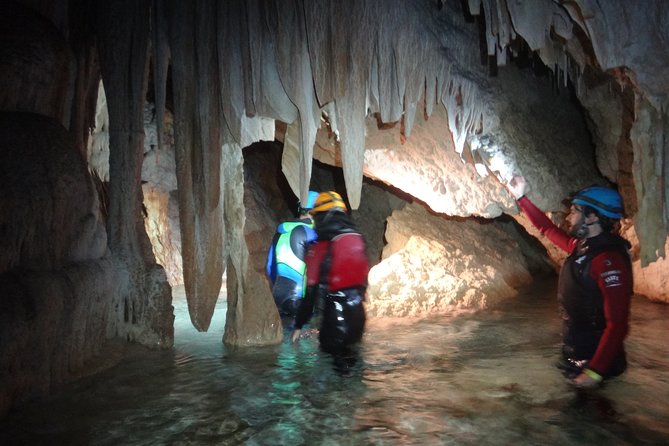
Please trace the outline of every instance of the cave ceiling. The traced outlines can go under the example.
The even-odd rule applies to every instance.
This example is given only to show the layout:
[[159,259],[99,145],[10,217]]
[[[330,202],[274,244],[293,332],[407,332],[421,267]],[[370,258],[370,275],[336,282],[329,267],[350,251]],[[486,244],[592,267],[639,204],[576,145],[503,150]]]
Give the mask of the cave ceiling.
[[[465,165],[483,164],[483,177],[491,172],[503,179],[520,172],[546,191],[538,201],[545,209],[566,195],[574,178],[591,178],[597,173],[587,165],[560,165],[560,152],[585,152],[587,136],[577,138],[555,128],[584,132],[564,110],[559,99],[539,107],[532,100],[534,81],[504,69],[523,47],[534,53],[550,70],[553,83],[572,86],[580,97],[587,96],[588,85],[583,74],[593,69],[611,78],[619,89],[633,91],[633,121],[624,136],[633,155],[634,165],[613,167],[630,169],[632,179],[625,184],[612,177],[636,203],[635,221],[646,263],[662,255],[669,226],[669,195],[666,180],[669,170],[668,99],[669,85],[669,5],[666,1],[526,0],[390,0],[382,2],[367,0],[184,1],[130,0],[109,2],[78,0],[67,2],[24,0],[25,4],[49,18],[69,40],[77,67],[72,110],[55,109],[55,115],[84,141],[93,115],[84,105],[94,103],[95,65],[99,65],[108,100],[110,129],[131,134],[139,130],[149,71],[158,115],[164,113],[171,90],[182,228],[185,280],[192,312],[203,314],[196,326],[207,327],[226,259],[236,242],[223,241],[227,225],[244,224],[233,208],[241,203],[229,181],[239,163],[241,148],[264,137],[276,120],[288,124],[283,170],[297,197],[306,198],[316,149],[329,145],[319,143],[319,130],[325,123],[334,139],[330,143],[333,163],[343,167],[348,200],[353,208],[359,207],[363,175],[394,184],[400,172],[383,173],[381,167],[387,161],[370,147],[370,120],[383,124],[397,124],[403,140],[410,141],[419,121],[442,114],[445,141],[435,147],[456,153]],[[511,209],[509,197],[498,191],[485,211],[445,207],[438,202],[451,192],[448,184],[420,198],[439,212],[493,217]],[[553,126],[528,124],[528,114],[553,122]],[[111,139],[112,157],[125,147]],[[434,178],[446,176],[450,168],[429,173]]]

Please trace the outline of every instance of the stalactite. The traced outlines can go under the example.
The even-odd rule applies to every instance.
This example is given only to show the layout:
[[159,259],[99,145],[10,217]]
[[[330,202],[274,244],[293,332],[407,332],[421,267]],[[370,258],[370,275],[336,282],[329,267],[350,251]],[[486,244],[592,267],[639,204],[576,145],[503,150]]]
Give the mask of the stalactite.
[[170,55],[168,37],[168,23],[166,15],[166,0],[153,0],[152,21],[152,46],[155,104],[156,121],[158,142],[158,150],[162,149],[163,145],[164,118],[166,107],[166,97],[167,79]]
[[487,56],[495,56],[497,52],[497,44],[498,36],[504,32],[498,25],[498,16],[497,12],[498,6],[496,0],[485,0],[483,6],[483,11],[485,20],[486,30],[485,36],[486,40]]
[[[229,254],[212,248],[225,226],[217,217],[230,203],[220,202],[219,193],[228,194],[216,168],[233,160],[242,141],[254,140],[253,134],[244,139],[244,126],[252,116],[276,119],[288,124],[281,167],[296,195],[304,199],[309,188],[313,148],[322,113],[327,113],[330,126],[337,135],[347,192],[352,208],[359,207],[365,144],[365,116],[376,112],[383,123],[402,122],[404,136],[411,136],[417,105],[425,93],[425,116],[431,116],[435,102],[445,105],[456,149],[465,160],[468,138],[475,132],[490,132],[487,119],[493,121],[476,77],[486,73],[475,69],[477,52],[450,44],[476,31],[451,23],[448,13],[440,11],[435,21],[434,3],[418,0],[385,2],[381,9],[376,2],[347,0],[336,5],[328,0],[254,0],[188,5],[170,1],[170,38],[174,83],[182,226],[187,294],[193,298],[196,326],[204,327],[214,298],[207,296],[208,305],[199,301],[204,294],[213,295],[215,282],[205,285],[219,270],[216,262]],[[572,33],[567,11],[551,0],[516,2],[504,0],[462,1],[472,14],[485,15],[485,51],[490,55],[491,69],[505,63],[506,51],[518,32],[555,70],[555,76],[579,73],[565,57],[565,48],[551,40],[551,32],[568,39]],[[213,149],[220,146],[218,130],[232,138],[225,142],[226,151],[235,154],[230,160]],[[240,289],[248,279],[244,264],[232,262]],[[220,101],[223,116],[217,116],[214,101]],[[214,269],[203,259],[213,259]],[[213,221],[206,220],[213,212],[216,216]]]
[[[128,225],[132,234],[138,229],[131,226],[139,220],[141,189],[139,188],[141,163],[143,128],[143,112],[146,60],[146,52],[148,48],[148,33],[140,31],[133,39],[132,32],[148,23],[148,5],[146,1],[134,3],[130,10],[137,15],[131,23],[122,23],[126,18],[126,13],[121,6],[104,6],[100,3],[96,12],[98,23],[98,50],[103,81],[107,90],[117,92],[107,98],[110,121],[110,194],[109,233],[110,246],[114,253],[130,259],[141,253],[138,241],[135,236],[127,237]],[[142,23],[145,17],[147,23]]]
[[378,63],[376,55],[376,51],[374,48],[372,55],[372,59],[370,63],[370,69],[369,86],[367,96],[367,106],[369,114],[375,114],[379,113],[380,108],[379,93],[379,86]]
[[247,93],[251,95],[257,115],[279,120],[289,124],[298,120],[298,109],[291,101],[284,89],[279,76],[278,69],[277,55],[273,47],[272,32],[268,26],[268,10],[267,3],[263,0],[247,0],[246,5],[246,13],[248,29],[247,33],[249,48],[250,67],[246,76],[251,76],[248,80],[245,76],[245,86],[251,86],[252,91]]
[[[663,192],[660,195],[660,201],[663,208],[663,218],[665,233],[669,235],[669,99],[663,105],[660,110],[662,118],[662,128],[661,132],[663,145],[660,157],[661,175],[661,180],[660,187]],[[666,252],[661,251],[661,256],[666,257]]]
[[369,84],[370,63],[374,43],[369,38],[375,28],[375,18],[368,2],[356,2],[348,0],[334,9],[331,2],[321,1],[314,3],[305,3],[310,56],[314,70],[314,82],[319,100],[327,114],[329,124],[338,137],[345,182],[350,206],[355,209],[359,206],[363,174],[365,131],[366,101]]
[[87,154],[88,139],[92,128],[94,128],[94,120],[100,76],[95,50],[91,47],[81,47],[77,49],[79,63],[77,68],[70,129],[75,138],[75,143],[81,154],[86,158]]
[[69,131],[74,135],[76,146],[86,159],[88,142],[91,130],[94,126],[98,88],[100,84],[100,71],[97,59],[97,54],[94,44],[94,28],[93,23],[90,19],[93,7],[91,3],[83,1],[76,5],[77,16],[71,18],[71,29],[70,34],[74,52],[77,60],[76,77]]
[[359,208],[363,176],[365,145],[365,133],[366,101],[368,89],[370,60],[372,59],[373,43],[365,37],[374,29],[374,19],[370,2],[349,2],[345,6],[350,10],[355,6],[359,7],[355,16],[355,21],[349,29],[344,41],[344,47],[347,55],[345,64],[349,69],[343,73],[339,72],[335,85],[346,85],[346,92],[338,92],[338,96],[335,102],[335,117],[334,124],[339,136],[343,171],[348,198],[351,207],[355,209]]
[[[141,167],[143,155],[144,127],[143,114],[147,85],[150,1],[127,0],[115,2],[97,2],[95,15],[97,44],[103,81],[106,89],[113,93],[107,95],[110,129],[110,172],[108,230],[109,245],[115,261],[125,278],[121,286],[121,294],[112,306],[114,313],[109,329],[110,335],[137,341],[150,345],[167,347],[171,346],[173,337],[169,286],[163,269],[156,264],[144,226],[141,211],[142,196],[141,181]],[[123,307],[131,308],[131,313],[126,317]]]
[[452,85],[454,86],[443,93],[442,100],[448,111],[449,123],[449,127],[453,135],[456,151],[462,155],[467,137],[477,129],[483,128],[481,120],[481,103],[476,93],[476,87],[470,82],[463,79],[459,79]]
[[425,83],[425,117],[428,118],[432,115],[434,105],[436,101],[438,80],[436,74],[436,70],[434,69],[434,65],[429,65],[426,70]]
[[244,49],[241,44],[241,37],[244,32],[242,18],[245,14],[243,2],[238,1],[222,2],[219,7],[217,42],[218,56],[218,70],[220,82],[220,98],[226,122],[231,133],[238,144],[241,140],[241,118],[245,113],[245,101],[242,53]]
[[255,117],[257,113],[256,107],[254,102],[253,77],[254,70],[252,66],[251,49],[251,37],[249,33],[249,19],[247,13],[247,0],[237,0],[234,6],[239,17],[240,23],[240,33],[239,38],[240,42],[241,62],[242,76],[244,84],[243,88],[245,115],[251,117]]
[[635,229],[640,241],[640,256],[642,266],[646,266],[660,257],[666,257],[665,243],[669,229],[669,188],[666,181],[669,170],[669,105],[657,109],[643,98],[637,98],[636,111],[636,121],[633,126],[631,134],[635,161],[633,170],[635,179],[639,211],[635,220]]
[[288,1],[274,0],[271,4],[267,16],[269,29],[274,31],[275,46],[277,57],[279,76],[286,92],[299,111],[298,122],[300,132],[299,194],[300,199],[306,201],[308,192],[312,166],[313,148],[316,136],[316,132],[320,125],[320,109],[318,105],[313,86],[313,78],[307,44],[304,16],[303,0],[292,0]]
[[375,34],[376,48],[375,57],[378,70],[378,92],[379,110],[382,121],[388,123],[400,121],[403,111],[403,104],[404,88],[399,84],[404,82],[404,79],[399,79],[398,66],[401,62],[396,51],[400,34],[397,30],[402,29],[405,18],[400,13],[401,9],[394,0],[385,5],[383,9],[378,12],[378,27]]
[[353,67],[349,51],[351,35],[357,32],[354,25],[359,20],[357,12],[364,12],[365,8],[357,6],[349,0],[337,4],[327,0],[312,0],[304,2],[306,30],[308,39],[309,53],[313,76],[313,81],[320,106],[324,106],[346,93],[347,86],[347,74]]
[[172,59],[173,87],[175,104],[175,131],[177,172],[184,279],[191,321],[198,330],[208,330],[221,286],[224,268],[223,233],[224,229],[221,190],[221,124],[218,68],[216,46],[209,41],[215,36],[217,14],[215,2],[208,2],[196,5],[176,0],[170,3],[169,18],[169,30]]
[[[423,95],[426,76],[427,66],[432,66],[433,62],[425,62],[431,61],[434,48],[434,44],[427,37],[427,33],[418,33],[409,30],[421,29],[423,25],[420,20],[427,15],[423,10],[423,14],[412,14],[404,18],[402,28],[396,29],[395,33],[404,37],[397,39],[396,53],[398,62],[398,77],[403,80],[400,85],[400,92],[403,96],[402,100],[404,109],[403,114],[404,133],[406,137],[410,136],[416,112],[416,105]],[[416,10],[421,11],[425,6],[416,4]]]

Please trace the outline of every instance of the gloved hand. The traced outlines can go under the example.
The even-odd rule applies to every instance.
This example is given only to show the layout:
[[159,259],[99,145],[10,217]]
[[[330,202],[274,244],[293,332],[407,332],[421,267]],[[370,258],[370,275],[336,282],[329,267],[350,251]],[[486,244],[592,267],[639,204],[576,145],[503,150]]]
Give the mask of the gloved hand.
[[591,371],[589,372],[585,369],[585,371],[581,373],[571,381],[574,386],[580,388],[596,388],[601,386],[602,379],[603,378],[596,373]]
[[527,184],[523,176],[515,176],[505,185],[514,198],[517,200],[524,196],[527,188]]

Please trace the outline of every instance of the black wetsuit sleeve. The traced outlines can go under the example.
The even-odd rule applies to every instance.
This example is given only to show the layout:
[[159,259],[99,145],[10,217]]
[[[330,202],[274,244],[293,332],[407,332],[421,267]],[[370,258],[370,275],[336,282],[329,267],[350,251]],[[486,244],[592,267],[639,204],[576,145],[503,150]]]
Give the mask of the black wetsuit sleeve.
[[290,238],[291,249],[297,258],[304,261],[306,252],[306,246],[308,238],[307,233],[305,226],[298,226],[291,231]]
[[311,317],[313,310],[314,305],[318,291],[318,285],[307,286],[304,297],[301,301],[295,318],[295,328],[300,329],[308,322]]

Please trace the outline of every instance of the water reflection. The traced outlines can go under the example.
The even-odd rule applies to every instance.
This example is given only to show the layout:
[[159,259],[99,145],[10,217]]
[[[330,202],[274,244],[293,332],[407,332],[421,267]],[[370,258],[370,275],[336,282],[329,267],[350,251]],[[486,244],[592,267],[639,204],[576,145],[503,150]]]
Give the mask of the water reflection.
[[669,443],[669,349],[665,342],[669,318],[669,307],[638,299],[633,302],[632,331],[627,345],[630,365],[627,373],[597,392],[578,391],[568,386],[553,364],[557,358],[559,324],[552,289],[541,295],[528,295],[504,307],[474,315],[455,317],[438,317],[417,322],[371,321],[356,363],[342,374],[341,365],[319,350],[317,336],[313,331],[295,345],[286,340],[279,345],[252,349],[226,349],[222,344],[225,304],[219,304],[209,333],[197,333],[188,322],[184,302],[176,301],[175,348],[169,352],[140,352],[110,371],[71,386],[49,400],[21,408],[0,423],[0,444],[135,445],[175,444],[249,444],[253,445],[374,444],[537,445],[665,444]]

